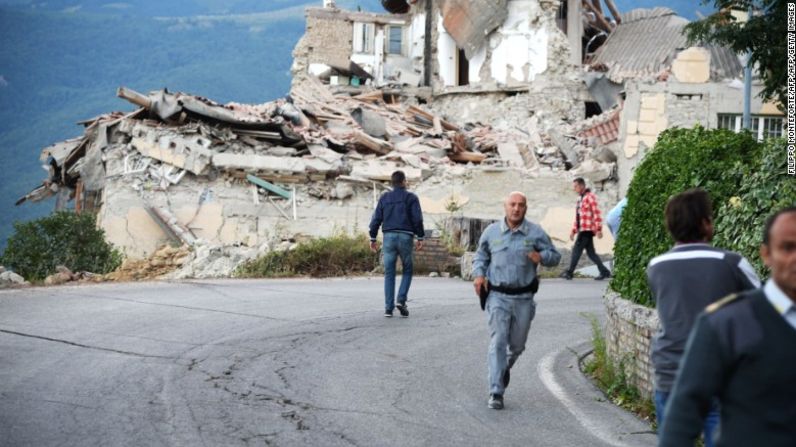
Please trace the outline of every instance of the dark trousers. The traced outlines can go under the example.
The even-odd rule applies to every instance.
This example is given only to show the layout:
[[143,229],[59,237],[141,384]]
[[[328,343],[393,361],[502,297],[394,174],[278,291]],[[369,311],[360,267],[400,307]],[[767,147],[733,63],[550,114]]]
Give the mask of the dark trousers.
[[596,253],[594,246],[594,233],[590,231],[583,231],[578,233],[573,247],[571,261],[568,271],[571,275],[576,268],[584,249],[585,249],[588,257],[598,268],[600,274],[609,276],[610,272],[604,265],[599,257]]

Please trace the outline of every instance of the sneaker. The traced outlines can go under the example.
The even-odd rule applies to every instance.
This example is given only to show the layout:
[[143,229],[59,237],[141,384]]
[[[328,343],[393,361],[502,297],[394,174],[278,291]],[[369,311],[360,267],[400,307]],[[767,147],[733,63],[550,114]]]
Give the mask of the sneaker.
[[400,303],[396,305],[396,307],[399,311],[401,316],[405,318],[409,316],[408,306],[404,303]]
[[506,369],[504,372],[502,380],[504,388],[505,388],[509,385],[510,379],[510,368],[506,368]]
[[600,281],[605,279],[610,278],[611,275],[610,272],[605,272],[607,273],[600,273],[599,276],[595,277],[594,280]]
[[504,408],[503,396],[501,395],[495,394],[491,394],[488,403],[488,408],[498,410],[500,410]]
[[384,316],[389,318],[393,317],[393,310],[387,310],[386,312],[385,310]]
[[573,276],[570,272],[565,270],[565,271],[560,274],[559,277],[564,279],[567,280],[572,280]]

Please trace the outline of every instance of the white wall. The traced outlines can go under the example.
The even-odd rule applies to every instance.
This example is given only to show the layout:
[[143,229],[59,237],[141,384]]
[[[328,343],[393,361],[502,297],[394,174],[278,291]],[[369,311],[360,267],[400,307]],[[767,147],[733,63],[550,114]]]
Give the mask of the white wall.
[[454,86],[457,82],[457,75],[456,58],[458,50],[454,39],[448,34],[443,25],[443,18],[440,14],[437,21],[438,36],[437,49],[437,54],[439,66],[439,74],[445,86]]
[[533,81],[536,75],[543,72],[547,69],[548,45],[548,33],[546,29],[539,27],[536,20],[542,13],[536,0],[515,0],[508,2],[509,13],[505,23],[491,35],[489,44],[492,49],[492,57],[490,66],[492,78],[499,83],[508,83],[512,81],[525,82]]
[[[514,0],[508,2],[508,16],[505,22],[491,34],[487,44],[476,52],[469,62],[469,79],[471,83],[495,81],[501,84],[508,84],[514,82],[532,82],[537,74],[544,72],[547,68],[549,35],[539,19],[543,13],[537,0]],[[440,68],[440,76],[445,86],[456,86],[457,76],[456,58],[458,50],[455,42],[444,28],[441,15],[436,23],[439,32],[437,56]],[[488,57],[490,58],[489,68],[490,76],[486,79],[481,79],[481,71]]]

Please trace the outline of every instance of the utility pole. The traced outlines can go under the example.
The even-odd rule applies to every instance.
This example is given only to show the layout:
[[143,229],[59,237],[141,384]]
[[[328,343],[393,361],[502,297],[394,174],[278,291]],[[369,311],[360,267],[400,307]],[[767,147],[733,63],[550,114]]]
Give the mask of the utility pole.
[[[742,120],[743,128],[748,130],[751,129],[751,112],[750,112],[752,76],[752,70],[751,53],[749,52],[745,54],[744,83],[744,99],[743,116]],[[750,4],[746,23],[744,26],[748,25],[749,20],[751,20],[753,11],[752,4]]]
[[433,5],[432,0],[426,0],[425,5],[425,9],[426,13],[425,22],[424,51],[424,86],[431,86],[432,74],[432,41],[431,43],[433,27],[435,17],[433,17]]

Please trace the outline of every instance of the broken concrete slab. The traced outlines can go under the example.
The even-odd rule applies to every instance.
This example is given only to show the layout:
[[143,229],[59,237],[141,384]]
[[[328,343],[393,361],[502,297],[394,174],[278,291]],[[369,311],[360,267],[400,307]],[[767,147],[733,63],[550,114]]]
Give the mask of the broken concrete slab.
[[510,166],[521,168],[525,168],[525,161],[520,151],[520,147],[514,142],[507,142],[498,144],[498,152],[502,159]]
[[281,157],[265,155],[250,155],[242,154],[223,153],[212,155],[212,164],[216,167],[223,170],[241,170],[250,172],[257,171],[283,171],[293,173],[304,173],[306,170],[306,163],[302,159],[290,157]]
[[351,176],[373,180],[384,181],[390,181],[392,173],[397,170],[401,170],[405,173],[407,181],[412,182],[417,182],[422,180],[422,173],[420,169],[400,165],[394,162],[375,160],[370,160],[358,164],[352,169]]

